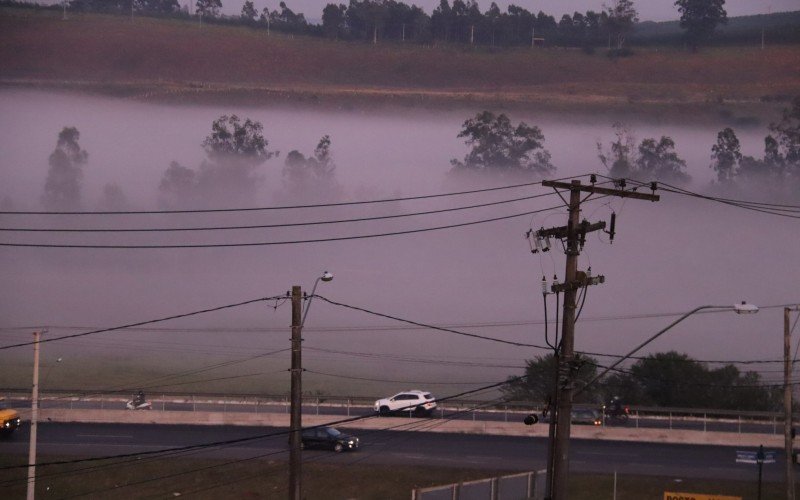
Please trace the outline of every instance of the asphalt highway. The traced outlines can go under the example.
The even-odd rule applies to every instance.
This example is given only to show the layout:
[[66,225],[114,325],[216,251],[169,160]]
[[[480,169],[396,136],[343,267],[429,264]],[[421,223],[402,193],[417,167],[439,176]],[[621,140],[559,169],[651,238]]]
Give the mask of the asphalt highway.
[[[286,429],[257,427],[108,424],[58,423],[39,423],[38,448],[39,461],[46,461],[48,455],[95,457],[125,454],[257,437],[251,440],[194,451],[189,456],[232,458],[268,457],[272,459],[288,459],[288,440]],[[319,450],[303,451],[303,460],[322,460],[345,464],[370,463],[463,467],[487,470],[511,470],[526,471],[544,469],[546,462],[546,440],[542,438],[433,433],[427,432],[352,430],[362,441],[362,447],[358,452],[337,454]],[[737,448],[730,447],[585,440],[573,439],[570,444],[571,468],[572,472],[668,476],[676,478],[698,477],[716,479],[756,479],[757,465],[735,463]],[[24,427],[12,438],[0,441],[0,454],[19,457],[21,464],[26,461],[28,450],[28,429]],[[781,450],[776,450],[776,464],[764,464],[764,481],[781,481],[783,460]],[[434,420],[420,419],[420,425],[431,425]]]

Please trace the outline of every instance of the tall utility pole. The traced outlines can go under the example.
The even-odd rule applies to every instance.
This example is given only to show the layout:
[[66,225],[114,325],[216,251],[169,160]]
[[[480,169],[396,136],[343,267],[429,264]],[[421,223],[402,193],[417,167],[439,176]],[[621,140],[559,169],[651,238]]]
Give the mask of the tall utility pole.
[[[556,419],[555,439],[552,455],[552,477],[548,479],[553,500],[562,500],[568,498],[569,456],[569,446],[572,403],[574,384],[572,378],[577,369],[574,351],[575,317],[577,291],[582,287],[603,282],[578,271],[578,257],[585,242],[586,233],[605,229],[605,222],[590,224],[587,220],[580,221],[581,193],[597,194],[658,201],[660,196],[624,190],[624,182],[619,183],[620,189],[612,189],[595,186],[593,181],[590,185],[582,185],[578,179],[570,182],[542,181],[543,186],[569,190],[570,194],[568,205],[569,217],[567,226],[538,231],[539,236],[552,236],[566,240],[566,261],[565,280],[563,284],[553,284],[552,290],[564,292],[562,333],[560,355],[556,356],[558,375],[556,415],[552,416]],[[656,186],[654,182],[650,187],[655,190]]]
[[291,401],[290,430],[290,449],[289,500],[298,500],[302,499],[301,490],[302,485],[301,456],[301,434],[302,424],[301,417],[302,393],[301,382],[302,366],[301,362],[302,302],[301,286],[293,286],[291,294],[292,315],[291,356]]
[[793,308],[788,307],[784,308],[784,424],[786,496],[786,500],[795,500],[794,475],[793,439],[792,434],[793,421],[792,404],[792,391],[791,376],[792,372],[791,349],[790,310],[800,311],[800,305]]
[[34,337],[34,359],[33,374],[32,397],[28,464],[27,500],[34,500],[35,496],[36,460],[37,434],[39,391],[39,370],[40,348],[40,332],[37,331],[33,333]]

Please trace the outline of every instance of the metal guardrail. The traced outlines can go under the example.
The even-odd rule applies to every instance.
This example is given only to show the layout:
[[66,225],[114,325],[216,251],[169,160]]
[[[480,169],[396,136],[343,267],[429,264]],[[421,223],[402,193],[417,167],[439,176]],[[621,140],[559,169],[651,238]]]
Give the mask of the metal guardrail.
[[[760,426],[758,433],[778,434],[782,432],[783,414],[776,412],[762,412],[704,409],[637,407],[633,406],[627,425],[631,427],[654,427],[653,422],[659,423],[658,427],[670,429],[683,428],[690,424],[704,431],[720,431],[709,427],[724,426],[726,431],[742,433],[744,427]],[[288,395],[241,395],[233,396],[213,394],[191,395],[171,393],[161,393],[147,396],[155,410],[243,412],[250,413],[289,413],[290,399]],[[441,403],[432,416],[436,418],[445,418],[459,412],[460,418],[481,421],[521,422],[530,413],[541,415],[542,407],[523,402],[507,402],[486,406],[486,401],[468,400],[449,400]],[[93,408],[106,409],[123,409],[130,398],[114,394],[82,395],[67,391],[55,391],[41,394],[40,408]],[[351,416],[367,414],[373,409],[374,399],[365,397],[329,396],[304,396],[303,401],[304,411],[318,415],[331,414]],[[25,390],[6,391],[8,404],[29,404],[30,396]],[[575,405],[585,408],[589,405]]]

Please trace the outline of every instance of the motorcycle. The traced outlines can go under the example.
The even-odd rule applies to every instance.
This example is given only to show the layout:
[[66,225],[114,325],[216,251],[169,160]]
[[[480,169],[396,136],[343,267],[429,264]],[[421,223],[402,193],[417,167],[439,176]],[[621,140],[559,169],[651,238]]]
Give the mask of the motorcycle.
[[604,417],[611,423],[625,424],[628,421],[630,413],[630,407],[623,405],[618,401],[613,401],[606,405],[603,405],[602,409]]
[[151,410],[152,406],[150,402],[145,401],[143,395],[138,395],[133,397],[133,399],[126,402],[126,409],[131,410]]

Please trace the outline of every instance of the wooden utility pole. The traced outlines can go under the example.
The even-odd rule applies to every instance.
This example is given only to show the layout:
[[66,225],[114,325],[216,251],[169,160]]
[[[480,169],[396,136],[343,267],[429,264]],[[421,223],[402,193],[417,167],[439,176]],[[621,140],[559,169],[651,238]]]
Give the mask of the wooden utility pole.
[[301,440],[302,422],[301,418],[302,398],[301,378],[302,370],[301,356],[302,328],[301,314],[302,310],[302,295],[300,286],[293,286],[291,294],[292,315],[291,354],[291,371],[290,446],[289,500],[301,500],[302,479]]
[[792,391],[791,376],[792,372],[791,349],[790,311],[795,310],[800,310],[800,305],[793,308],[788,307],[784,308],[784,428],[785,450],[785,464],[786,500],[795,500],[794,475],[793,439],[792,432],[793,423],[792,400]]
[[[568,205],[569,217],[567,226],[537,231],[538,235],[566,239],[566,263],[565,280],[563,284],[553,284],[552,288],[553,292],[564,292],[562,334],[561,342],[557,358],[557,399],[556,414],[551,417],[556,419],[555,439],[552,455],[552,466],[548,465],[548,471],[552,470],[552,477],[547,479],[551,489],[551,499],[562,500],[568,498],[569,453],[572,401],[574,385],[573,376],[578,367],[575,361],[574,345],[576,298],[578,289],[589,285],[602,283],[604,279],[592,279],[585,273],[578,271],[578,257],[584,244],[587,233],[605,229],[605,222],[591,224],[587,221],[580,221],[581,192],[657,201],[660,196],[624,190],[624,183],[620,181],[620,188],[611,189],[595,186],[593,182],[589,185],[582,185],[578,179],[570,182],[542,181],[543,186],[569,190],[570,194]],[[655,184],[651,184],[651,188],[655,190]]]
[[41,333],[37,331],[33,333],[34,337],[34,360],[32,390],[31,413],[29,446],[27,491],[26,500],[34,500],[35,496],[36,463],[37,447],[37,432],[39,393],[39,371],[40,349],[40,339]]

